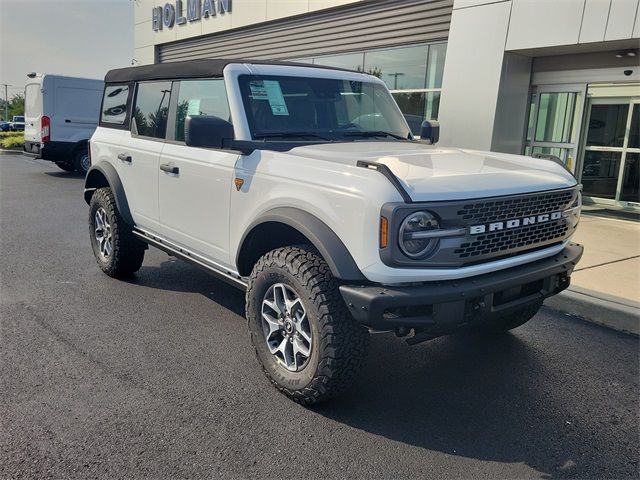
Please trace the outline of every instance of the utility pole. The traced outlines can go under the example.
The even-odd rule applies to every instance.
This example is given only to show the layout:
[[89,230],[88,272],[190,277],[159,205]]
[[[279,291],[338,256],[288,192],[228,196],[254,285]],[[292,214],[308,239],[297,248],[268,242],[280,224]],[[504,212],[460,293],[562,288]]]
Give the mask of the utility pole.
[[5,118],[4,116],[5,121],[8,121],[8,87],[12,85],[6,84],[0,84],[4,86],[5,96],[4,94],[5,104]]
[[397,72],[388,74],[387,75],[395,77],[394,78],[394,90],[397,90],[398,82],[398,77],[401,76],[405,75],[405,73],[399,72]]

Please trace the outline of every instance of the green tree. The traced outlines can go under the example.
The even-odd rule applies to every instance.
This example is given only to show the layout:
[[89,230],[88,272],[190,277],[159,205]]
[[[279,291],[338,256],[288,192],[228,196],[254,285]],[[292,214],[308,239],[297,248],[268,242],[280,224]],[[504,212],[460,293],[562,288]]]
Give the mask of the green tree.
[[24,115],[24,106],[25,98],[23,93],[19,93],[14,95],[9,102],[8,109],[8,119],[6,120],[11,120],[14,115]]

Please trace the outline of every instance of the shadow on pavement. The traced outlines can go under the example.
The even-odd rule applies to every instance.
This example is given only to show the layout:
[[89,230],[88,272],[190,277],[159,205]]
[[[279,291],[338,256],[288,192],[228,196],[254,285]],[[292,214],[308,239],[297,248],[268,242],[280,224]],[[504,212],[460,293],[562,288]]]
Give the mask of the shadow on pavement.
[[199,269],[173,257],[161,263],[160,267],[150,266],[143,266],[136,275],[127,282],[150,288],[180,292],[199,293],[234,313],[244,317],[244,294],[238,289],[221,281],[216,279],[204,271]]
[[399,339],[374,337],[366,367],[358,386],[348,395],[314,409],[321,415],[356,428],[400,442],[422,448],[480,460],[507,463],[522,463],[551,476],[587,477],[593,475],[593,468],[601,474],[621,461],[610,456],[610,450],[598,451],[598,447],[607,445],[608,438],[599,438],[599,421],[572,410],[580,395],[575,386],[557,390],[561,375],[547,367],[544,353],[515,333],[493,336],[474,335],[470,333],[446,337],[418,347],[405,347]]
[[[563,357],[550,355],[537,341],[535,327],[527,327],[523,330],[501,335],[487,336],[468,333],[445,337],[412,348],[392,335],[373,335],[367,362],[355,386],[346,394],[326,404],[311,408],[310,412],[366,432],[427,450],[486,461],[506,463],[523,463],[548,477],[592,477],[596,474],[620,477],[634,468],[613,453],[612,443],[619,443],[620,438],[608,438],[600,430],[600,419],[590,416],[589,405],[599,400],[597,388],[595,396],[580,398],[590,378],[572,379],[571,366],[565,372]],[[242,292],[181,261],[171,258],[157,267],[143,267],[133,283],[164,290],[199,293],[240,316],[244,316],[244,296]]]
[[85,179],[85,175],[81,173],[75,172],[68,172],[61,170],[60,171],[44,172],[47,175],[51,177],[58,178],[59,178]]

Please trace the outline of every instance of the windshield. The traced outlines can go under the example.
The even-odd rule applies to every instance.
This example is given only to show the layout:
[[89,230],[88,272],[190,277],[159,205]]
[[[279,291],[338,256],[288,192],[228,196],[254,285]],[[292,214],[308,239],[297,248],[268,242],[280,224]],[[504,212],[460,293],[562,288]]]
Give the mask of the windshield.
[[14,116],[13,119],[14,122],[24,122],[24,116]]
[[379,137],[384,138],[406,139],[410,137],[410,132],[400,111],[385,86],[378,83],[318,78],[279,76],[241,75],[239,81],[244,105],[253,139],[275,139],[280,140],[284,138],[333,140],[338,141],[352,141]]

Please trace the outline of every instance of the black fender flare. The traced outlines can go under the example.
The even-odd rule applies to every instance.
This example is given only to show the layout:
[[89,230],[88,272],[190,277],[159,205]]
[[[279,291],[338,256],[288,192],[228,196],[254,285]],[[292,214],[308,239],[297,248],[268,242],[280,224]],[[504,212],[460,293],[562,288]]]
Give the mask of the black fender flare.
[[266,212],[251,223],[242,236],[236,256],[236,266],[240,266],[245,242],[251,233],[259,226],[266,223],[282,223],[296,230],[307,238],[320,253],[327,263],[332,273],[335,277],[345,281],[366,281],[366,280],[347,248],[334,231],[321,220],[306,211],[293,207],[277,207]]
[[130,225],[135,225],[133,220],[123,186],[118,174],[113,166],[106,161],[101,161],[96,164],[91,166],[87,173],[85,181],[84,198],[86,203],[90,204],[91,198],[95,190],[102,187],[109,186],[114,194],[117,208],[123,219]]

